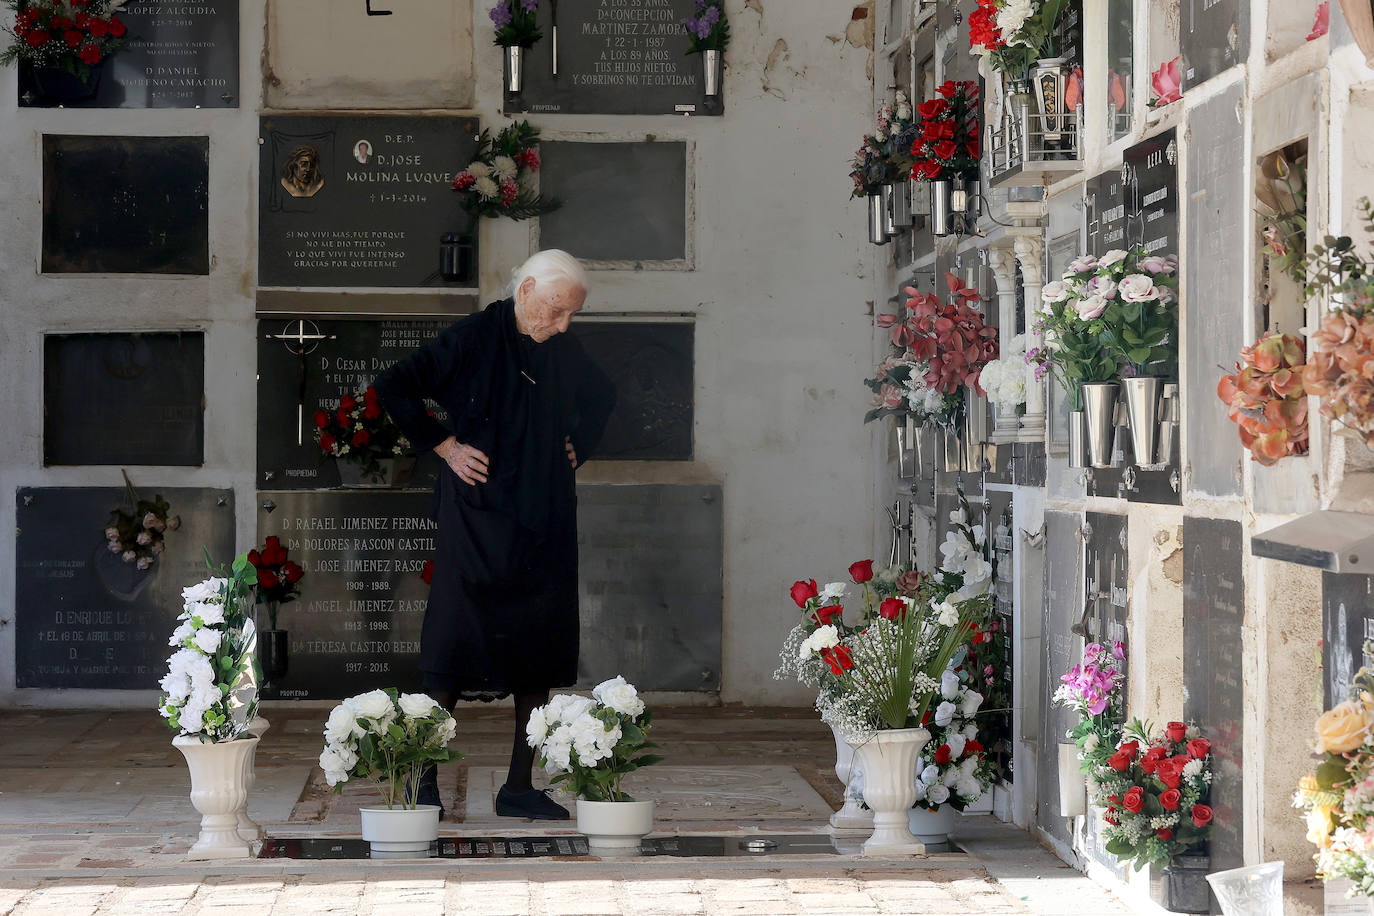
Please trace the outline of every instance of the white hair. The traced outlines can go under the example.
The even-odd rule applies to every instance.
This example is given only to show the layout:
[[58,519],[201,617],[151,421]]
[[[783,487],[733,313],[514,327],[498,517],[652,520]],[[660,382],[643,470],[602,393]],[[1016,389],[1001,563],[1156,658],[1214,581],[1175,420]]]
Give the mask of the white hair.
[[558,249],[547,249],[535,253],[512,272],[512,278],[507,294],[513,298],[526,279],[533,278],[537,284],[565,281],[587,292],[587,278],[584,269],[578,260],[568,252]]

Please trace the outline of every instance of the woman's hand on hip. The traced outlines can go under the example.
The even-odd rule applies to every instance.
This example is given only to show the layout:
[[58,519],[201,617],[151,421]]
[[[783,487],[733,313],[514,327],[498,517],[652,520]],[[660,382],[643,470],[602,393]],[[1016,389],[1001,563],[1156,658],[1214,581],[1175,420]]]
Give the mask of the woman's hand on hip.
[[565,450],[571,465],[575,470],[578,466],[578,460],[575,448],[571,442],[570,437],[565,436]]
[[463,481],[471,485],[487,482],[487,475],[489,468],[489,459],[483,452],[471,446],[459,442],[451,436],[433,449]]

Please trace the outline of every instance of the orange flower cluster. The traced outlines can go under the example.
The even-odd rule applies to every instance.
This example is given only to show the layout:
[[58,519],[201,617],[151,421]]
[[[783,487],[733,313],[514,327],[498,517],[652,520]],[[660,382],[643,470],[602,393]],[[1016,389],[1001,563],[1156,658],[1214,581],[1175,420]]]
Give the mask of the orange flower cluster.
[[1268,332],[1252,345],[1242,349],[1236,373],[1223,376],[1218,385],[1217,396],[1230,407],[1229,416],[1239,426],[1239,434],[1244,447],[1251,451],[1253,459],[1262,465],[1270,466],[1286,456],[1307,454],[1309,438],[1305,381],[1310,388],[1312,383],[1308,374],[1313,367],[1304,365],[1304,347],[1301,339],[1293,335]]
[[1322,397],[1321,413],[1344,425],[1360,432],[1368,445],[1374,447],[1374,313],[1357,314],[1344,311],[1327,313],[1319,331],[1311,335],[1312,349],[1311,361],[1303,371],[1303,380],[1308,392]]

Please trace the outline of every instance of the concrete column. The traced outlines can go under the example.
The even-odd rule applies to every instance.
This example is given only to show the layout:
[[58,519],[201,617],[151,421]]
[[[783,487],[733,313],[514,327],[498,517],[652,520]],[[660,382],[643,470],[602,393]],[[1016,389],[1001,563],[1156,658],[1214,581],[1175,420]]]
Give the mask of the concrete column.
[[[1041,335],[1034,328],[1034,317],[1041,307],[1041,291],[1043,284],[1043,239],[1037,226],[1031,234],[1019,234],[1015,236],[1014,249],[1016,260],[1021,266],[1027,314],[1027,352],[1042,345]],[[1036,380],[1034,366],[1026,365],[1026,409],[1020,421],[1020,441],[1044,441],[1046,426],[1046,402],[1044,381]]]
[[[1002,352],[1006,352],[1016,332],[1015,322],[1016,264],[1014,252],[1011,247],[997,247],[988,250],[989,262],[997,286],[997,318],[999,330],[999,342]],[[1014,442],[1019,437],[1019,420],[1015,407],[998,404],[995,409],[994,429],[990,438],[993,443]]]

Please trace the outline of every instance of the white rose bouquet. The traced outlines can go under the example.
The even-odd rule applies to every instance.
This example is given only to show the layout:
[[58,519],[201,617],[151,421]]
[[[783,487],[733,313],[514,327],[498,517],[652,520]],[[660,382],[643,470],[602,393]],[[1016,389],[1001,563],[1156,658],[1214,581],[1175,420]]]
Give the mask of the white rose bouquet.
[[1019,408],[1026,401],[1026,336],[1018,333],[1002,351],[999,358],[988,363],[982,368],[979,378],[979,383],[986,393],[990,401],[995,405],[1008,408]]
[[330,786],[340,793],[345,783],[358,778],[368,779],[378,788],[387,807],[416,808],[420,774],[424,768],[461,759],[462,754],[447,747],[456,734],[456,723],[447,711],[426,694],[401,694],[393,688],[375,690],[346,699],[331,711],[324,729],[325,746],[318,761]]
[[243,732],[256,714],[257,682],[254,672],[255,631],[251,621],[252,593],[256,580],[255,569],[244,554],[235,559],[228,576],[214,576],[183,590],[184,607],[168,645],[176,649],[169,659],[168,672],[159,683],[163,691],[158,710],[178,736],[197,736],[202,742],[217,743],[232,740]]
[[589,801],[634,801],[621,786],[624,777],[635,770],[660,762],[662,756],[647,752],[658,747],[647,738],[652,716],[634,688],[621,675],[597,685],[590,698],[570,695],[555,695],[545,706],[534,709],[527,725],[527,742],[540,754],[540,762],[555,783],[566,783],[578,798]]
[[925,746],[918,761],[915,776],[918,805],[934,812],[946,804],[960,811],[982,798],[991,783],[992,765],[987,759],[982,744],[977,740],[978,729],[974,719],[983,701],[983,695],[969,688],[954,671],[946,671],[941,679],[940,702],[932,712],[928,725],[933,737]]

